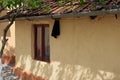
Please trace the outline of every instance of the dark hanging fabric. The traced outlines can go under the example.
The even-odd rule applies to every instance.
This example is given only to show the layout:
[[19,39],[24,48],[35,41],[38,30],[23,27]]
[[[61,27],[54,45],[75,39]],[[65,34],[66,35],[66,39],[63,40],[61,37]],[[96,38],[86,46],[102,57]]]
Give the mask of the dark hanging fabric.
[[90,19],[93,20],[98,16],[90,16]]
[[58,35],[59,37],[60,33],[60,24],[59,19],[55,19],[55,21],[53,27],[51,36],[54,36],[52,37],[57,38]]
[[118,19],[117,13],[116,15],[115,13],[115,18]]

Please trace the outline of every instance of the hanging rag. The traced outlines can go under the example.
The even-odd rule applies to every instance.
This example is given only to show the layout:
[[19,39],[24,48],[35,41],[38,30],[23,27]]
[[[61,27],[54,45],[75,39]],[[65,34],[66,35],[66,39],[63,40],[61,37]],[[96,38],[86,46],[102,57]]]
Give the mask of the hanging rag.
[[59,19],[55,19],[55,21],[53,27],[51,36],[54,36],[52,37],[57,38],[58,35],[59,37],[60,33],[60,24]]

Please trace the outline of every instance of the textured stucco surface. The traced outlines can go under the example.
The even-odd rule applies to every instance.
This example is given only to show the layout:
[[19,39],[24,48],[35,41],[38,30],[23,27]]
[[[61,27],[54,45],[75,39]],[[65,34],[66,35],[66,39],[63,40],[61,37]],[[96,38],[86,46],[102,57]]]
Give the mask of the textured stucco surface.
[[[10,28],[7,33],[7,38],[8,40],[5,47],[4,54],[5,55],[6,55],[10,56],[15,54],[15,23],[13,23],[13,24]],[[6,21],[7,22],[0,22],[0,47],[1,45],[1,41],[3,37],[3,34],[4,28],[10,23]]]
[[[114,15],[101,15],[103,16],[99,16],[94,20],[90,20],[89,17],[72,18],[68,18],[60,19],[60,32],[61,30],[60,36],[56,39],[51,36],[52,27],[54,22],[54,20],[50,19],[45,19],[30,21],[27,20],[23,21],[16,21],[15,24],[15,29],[16,33],[15,37],[16,41],[16,66],[20,67],[23,69],[30,71],[34,74],[50,80],[108,80],[108,79],[112,80],[116,80],[120,79],[120,66],[119,62],[120,58],[120,19],[118,14],[118,19],[115,18]],[[33,24],[49,24],[50,28],[50,54],[51,62],[47,63],[39,61],[33,59],[34,49],[34,35]]]

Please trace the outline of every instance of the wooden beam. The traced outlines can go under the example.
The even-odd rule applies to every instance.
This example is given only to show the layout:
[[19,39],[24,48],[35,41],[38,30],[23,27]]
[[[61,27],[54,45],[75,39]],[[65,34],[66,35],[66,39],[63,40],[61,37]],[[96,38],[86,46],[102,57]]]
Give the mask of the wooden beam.
[[[112,10],[107,10],[97,11],[83,12],[78,12],[80,13],[75,12],[62,14],[59,14],[47,15],[34,16],[26,17],[20,17],[15,20],[20,20],[18,21],[23,20],[29,20],[42,19],[48,19],[53,18],[51,19],[56,18],[62,18],[75,17],[88,16],[93,16],[102,15],[115,14],[120,14],[120,9],[110,9]],[[5,21],[7,21],[7,19],[5,20],[0,20],[0,22]]]

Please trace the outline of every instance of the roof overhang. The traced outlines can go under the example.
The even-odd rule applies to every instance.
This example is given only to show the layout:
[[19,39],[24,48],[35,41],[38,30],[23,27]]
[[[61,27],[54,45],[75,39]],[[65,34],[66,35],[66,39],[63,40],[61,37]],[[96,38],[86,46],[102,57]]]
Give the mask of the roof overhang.
[[[78,12],[80,13],[75,12],[63,14],[51,14],[47,15],[33,16],[25,16],[16,18],[16,20],[29,20],[42,19],[50,19],[63,18],[68,18],[75,17],[88,16],[96,16],[103,15],[114,14],[112,15],[116,14],[120,14],[120,9],[110,9],[112,10],[107,10],[97,11],[83,12]],[[0,20],[1,22],[4,21],[9,21],[6,19],[2,20]]]

